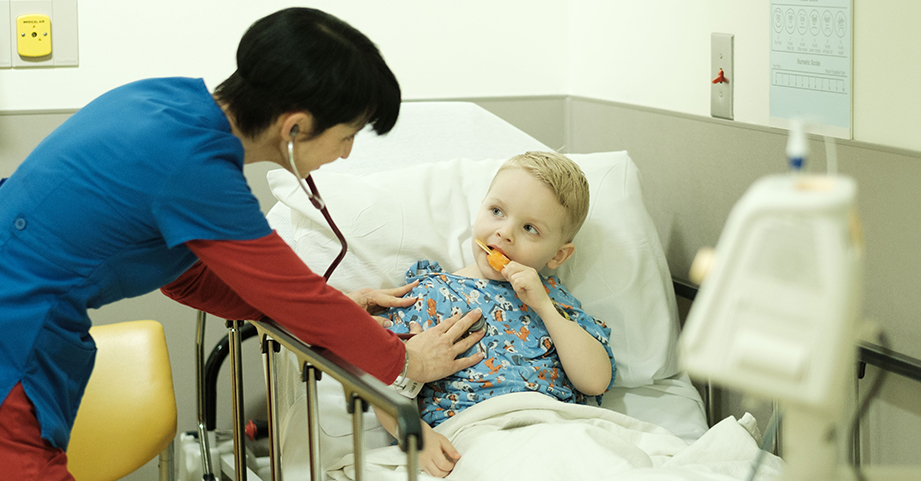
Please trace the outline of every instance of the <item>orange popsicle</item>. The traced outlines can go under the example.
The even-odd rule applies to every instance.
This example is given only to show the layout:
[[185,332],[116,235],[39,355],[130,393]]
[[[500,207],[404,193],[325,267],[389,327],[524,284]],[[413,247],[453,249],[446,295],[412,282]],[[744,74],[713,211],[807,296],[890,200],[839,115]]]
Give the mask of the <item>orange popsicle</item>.
[[510,261],[503,253],[496,249],[492,249],[478,239],[475,239],[476,243],[485,251],[487,252],[487,260],[491,267],[500,272]]

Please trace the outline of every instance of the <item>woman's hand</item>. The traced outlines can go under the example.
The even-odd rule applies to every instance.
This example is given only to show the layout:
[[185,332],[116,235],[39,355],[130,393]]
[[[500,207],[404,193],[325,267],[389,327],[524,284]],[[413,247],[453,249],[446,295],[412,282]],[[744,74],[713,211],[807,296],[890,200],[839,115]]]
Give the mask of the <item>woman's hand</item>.
[[450,474],[458,460],[461,458],[460,454],[445,436],[433,430],[428,424],[423,422],[422,424],[423,438],[423,448],[419,453],[419,467],[426,473],[432,476],[443,478]]
[[371,314],[379,313],[390,307],[407,307],[413,305],[416,301],[416,297],[403,297],[418,285],[418,280],[414,282],[397,288],[375,290],[368,288],[363,288],[347,294],[354,302]]
[[423,383],[441,379],[460,370],[465,369],[479,362],[484,358],[484,354],[479,352],[468,357],[456,358],[479,342],[485,334],[484,328],[462,339],[461,338],[482,315],[478,308],[463,316],[456,314],[425,331],[416,323],[410,323],[410,332],[416,335],[404,342],[409,360],[409,365],[406,375],[412,380]]

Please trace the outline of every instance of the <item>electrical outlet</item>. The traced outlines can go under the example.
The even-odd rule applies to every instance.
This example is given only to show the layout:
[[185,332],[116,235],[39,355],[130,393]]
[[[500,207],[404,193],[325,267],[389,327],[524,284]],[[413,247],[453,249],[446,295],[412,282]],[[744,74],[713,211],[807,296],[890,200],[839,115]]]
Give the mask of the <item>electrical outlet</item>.
[[733,86],[735,80],[733,66],[733,34],[711,33],[711,116],[729,120],[733,120]]
[[[0,30],[0,34],[6,33],[6,41],[0,41],[0,68],[8,67],[19,68],[79,66],[77,19],[77,0],[0,0],[0,20],[7,20]],[[44,24],[36,23],[34,19],[38,14],[48,19]],[[23,18],[32,18],[31,23],[24,24],[20,23]]]
[[17,17],[16,24],[17,52],[22,57],[35,58],[49,56],[52,52],[51,25],[50,19],[47,15],[37,14],[27,14]]

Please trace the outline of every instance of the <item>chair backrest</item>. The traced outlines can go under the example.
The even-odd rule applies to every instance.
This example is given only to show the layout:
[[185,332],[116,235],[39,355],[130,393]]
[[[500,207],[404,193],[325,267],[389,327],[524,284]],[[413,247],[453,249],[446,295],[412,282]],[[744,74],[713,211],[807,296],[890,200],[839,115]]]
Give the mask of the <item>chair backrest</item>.
[[88,384],[76,418],[67,452],[69,469],[77,481],[91,481],[117,480],[136,470],[155,457],[173,441],[177,428],[177,412],[168,352],[162,326],[157,321],[133,321],[94,327],[90,329],[98,350],[93,372]]

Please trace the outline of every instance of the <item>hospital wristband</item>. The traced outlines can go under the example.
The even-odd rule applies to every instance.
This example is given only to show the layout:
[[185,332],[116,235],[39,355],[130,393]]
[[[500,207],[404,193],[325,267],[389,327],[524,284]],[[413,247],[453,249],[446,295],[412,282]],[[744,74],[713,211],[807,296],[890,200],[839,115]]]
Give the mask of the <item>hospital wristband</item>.
[[408,350],[405,353],[405,361],[402,371],[391,385],[398,393],[410,399],[416,398],[424,383],[417,382],[407,377],[407,373],[409,365],[409,359]]

